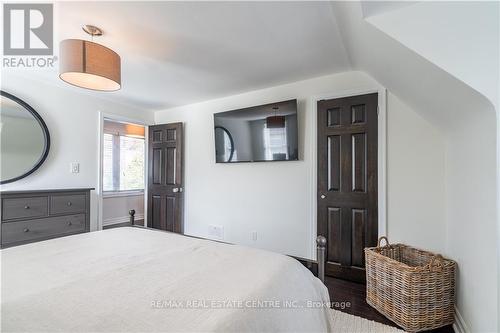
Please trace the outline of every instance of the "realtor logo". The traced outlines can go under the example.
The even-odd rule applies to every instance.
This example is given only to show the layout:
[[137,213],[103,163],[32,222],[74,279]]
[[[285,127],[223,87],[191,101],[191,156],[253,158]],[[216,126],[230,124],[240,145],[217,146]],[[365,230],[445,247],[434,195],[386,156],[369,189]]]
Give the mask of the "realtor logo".
[[4,4],[3,11],[4,33],[3,37],[4,55],[15,56],[40,55],[53,55],[53,4],[40,4]]

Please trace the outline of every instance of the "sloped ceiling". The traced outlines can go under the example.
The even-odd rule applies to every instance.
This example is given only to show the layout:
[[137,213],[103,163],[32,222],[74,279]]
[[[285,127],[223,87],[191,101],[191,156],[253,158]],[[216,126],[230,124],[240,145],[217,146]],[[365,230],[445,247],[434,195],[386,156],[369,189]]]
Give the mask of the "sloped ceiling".
[[402,44],[363,19],[362,5],[356,2],[331,2],[333,10],[337,18],[344,44],[346,48],[353,68],[367,72],[378,81],[402,99],[417,112],[446,132],[453,128],[455,120],[462,119],[465,114],[472,111],[490,112],[490,116],[494,116],[494,108],[492,103],[483,95],[456,77]]
[[499,20],[499,2],[460,2],[454,3],[434,2],[421,2],[394,10],[364,18],[370,23],[399,42],[451,74],[484,95],[495,105],[498,100],[498,83],[500,55],[499,50],[500,33]]
[[418,3],[418,1],[361,1],[361,6],[364,19],[365,18],[389,12],[396,10]]
[[[97,41],[116,50],[122,57],[122,90],[112,93],[88,91],[67,85],[58,78],[57,68],[25,71],[2,69],[2,82],[8,86],[10,76],[23,76],[94,97],[104,98],[144,110],[164,109],[327,74],[355,69],[367,72],[428,119],[446,128],[453,115],[467,106],[477,108],[491,107],[481,94],[493,99],[494,69],[489,68],[496,55],[478,48],[478,44],[498,45],[484,36],[495,36],[477,28],[473,30],[482,39],[473,45],[475,51],[470,58],[478,54],[488,54],[487,62],[452,63],[441,60],[450,58],[448,44],[436,45],[424,44],[440,25],[450,29],[441,29],[438,40],[446,41],[447,35],[461,21],[461,15],[445,21],[433,16],[433,21],[438,21],[438,27],[424,27],[418,22],[437,6],[444,6],[448,4],[424,4],[412,2],[155,2],[55,2],[55,41],[67,38],[87,38],[80,28],[84,24],[94,24],[103,28],[105,33]],[[474,36],[464,36],[463,40],[454,44],[460,47],[453,52],[467,50],[466,41]],[[410,37],[415,35],[422,40],[416,45]],[[470,18],[466,30],[474,25],[476,19]],[[460,38],[461,30],[450,36],[456,40]],[[429,53],[437,48],[441,53]],[[480,13],[490,11],[485,7]],[[403,29],[406,23],[411,26]]]

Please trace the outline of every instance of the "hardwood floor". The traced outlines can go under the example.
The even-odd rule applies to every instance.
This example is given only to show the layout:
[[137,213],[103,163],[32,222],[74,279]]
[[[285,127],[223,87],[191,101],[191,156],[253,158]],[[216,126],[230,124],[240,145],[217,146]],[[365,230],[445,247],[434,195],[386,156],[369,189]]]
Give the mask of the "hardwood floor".
[[[103,229],[109,229],[113,228],[122,227],[130,226],[130,223],[128,222],[123,222],[125,223],[120,223],[111,225],[107,225],[103,226]],[[135,225],[143,226],[144,224],[144,219],[140,219],[142,220],[136,220],[134,224]]]
[[[325,285],[327,286],[330,296],[330,300],[334,305],[334,309],[388,325],[398,327],[397,326],[365,302],[366,296],[366,285],[329,277],[325,277]],[[448,326],[426,332],[430,333],[454,333],[452,326]]]

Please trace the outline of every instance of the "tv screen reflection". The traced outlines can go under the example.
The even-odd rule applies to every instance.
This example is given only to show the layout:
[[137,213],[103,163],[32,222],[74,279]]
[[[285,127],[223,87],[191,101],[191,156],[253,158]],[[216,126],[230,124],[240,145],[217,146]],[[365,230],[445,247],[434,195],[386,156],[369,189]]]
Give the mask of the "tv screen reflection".
[[297,112],[297,99],[257,106],[214,114],[216,163],[222,163],[298,160],[298,135]]

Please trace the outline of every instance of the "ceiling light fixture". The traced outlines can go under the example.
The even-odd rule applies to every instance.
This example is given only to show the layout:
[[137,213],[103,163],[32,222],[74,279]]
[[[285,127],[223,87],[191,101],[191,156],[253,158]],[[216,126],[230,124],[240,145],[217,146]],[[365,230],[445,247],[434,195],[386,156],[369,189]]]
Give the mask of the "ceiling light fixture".
[[285,128],[285,116],[278,116],[277,113],[279,109],[279,106],[275,106],[272,108],[274,112],[274,116],[268,116],[266,119],[266,127],[269,128]]
[[78,39],[67,39],[60,42],[60,78],[69,84],[84,88],[101,91],[115,91],[121,89],[121,60],[119,55],[112,50],[102,45],[93,42],[93,37],[103,35],[102,30],[97,27],[90,25],[84,25],[83,30],[91,36],[91,41],[87,41]]

